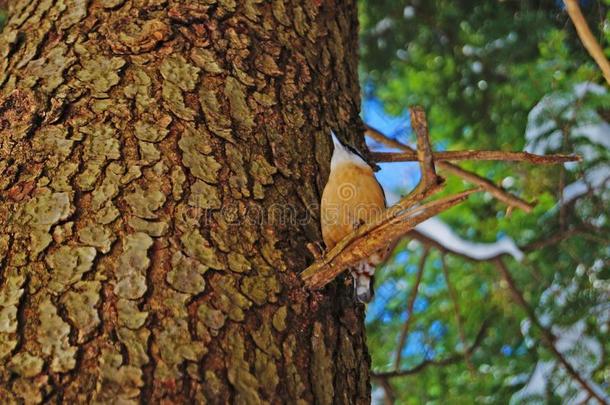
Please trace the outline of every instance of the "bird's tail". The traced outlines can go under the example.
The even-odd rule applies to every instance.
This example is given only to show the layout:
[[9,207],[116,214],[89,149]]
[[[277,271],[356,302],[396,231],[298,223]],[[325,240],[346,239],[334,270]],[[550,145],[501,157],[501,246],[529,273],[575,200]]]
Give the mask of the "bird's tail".
[[369,303],[373,296],[373,279],[376,266],[367,260],[361,262],[352,270],[352,274],[354,285],[355,294],[357,301],[364,303]]

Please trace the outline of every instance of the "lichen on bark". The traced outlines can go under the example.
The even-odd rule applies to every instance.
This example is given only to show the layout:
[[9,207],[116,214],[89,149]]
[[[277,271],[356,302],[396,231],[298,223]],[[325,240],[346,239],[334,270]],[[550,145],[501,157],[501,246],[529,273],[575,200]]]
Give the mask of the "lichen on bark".
[[10,1],[9,20],[0,35],[0,396],[10,403],[72,402],[79,403],[327,403],[333,386],[343,387],[336,403],[369,403],[368,360],[363,339],[362,308],[354,308],[349,289],[339,282],[316,294],[305,291],[296,275],[312,260],[305,245],[320,240],[316,206],[328,172],[330,153],[329,127],[358,138],[357,21],[353,0],[308,1],[210,0],[200,2],[145,0]]
[[17,345],[19,341],[17,333],[19,322],[17,316],[18,304],[25,290],[23,286],[25,282],[25,276],[17,274],[11,275],[6,270],[0,295],[0,360],[6,358]]
[[67,372],[73,369],[76,365],[76,357],[77,347],[72,346],[69,341],[70,326],[58,315],[56,306],[47,298],[39,306],[39,311],[40,330],[37,336],[37,340],[41,347],[41,352],[50,359],[50,369],[54,372]]

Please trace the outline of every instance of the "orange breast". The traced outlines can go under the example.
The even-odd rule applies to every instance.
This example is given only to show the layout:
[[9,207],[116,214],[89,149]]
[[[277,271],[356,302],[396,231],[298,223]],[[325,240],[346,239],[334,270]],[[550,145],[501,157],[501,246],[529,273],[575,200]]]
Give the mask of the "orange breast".
[[384,194],[371,169],[352,164],[346,163],[333,169],[323,192],[321,204],[321,225],[324,242],[329,249],[360,225],[374,220],[385,208]]

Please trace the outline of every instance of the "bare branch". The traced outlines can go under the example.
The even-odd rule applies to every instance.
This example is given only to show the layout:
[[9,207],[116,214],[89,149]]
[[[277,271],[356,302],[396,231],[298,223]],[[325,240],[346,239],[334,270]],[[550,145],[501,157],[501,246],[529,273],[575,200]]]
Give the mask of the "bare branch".
[[[400,202],[385,211],[378,221],[363,225],[340,241],[334,248],[327,252],[323,259],[315,262],[301,273],[301,277],[309,288],[318,289],[323,287],[346,269],[374,253],[388,246],[391,241],[407,233],[418,224],[464,201],[471,194],[481,189],[473,189],[418,206],[410,209],[395,211]],[[426,196],[434,191],[432,189],[421,193]],[[411,195],[402,200],[412,199]]]
[[[438,162],[445,161],[460,161],[464,160],[491,161],[507,161],[526,162],[536,164],[558,164],[568,162],[582,161],[581,156],[560,154],[546,155],[538,155],[525,152],[498,151],[466,150],[461,151],[433,152],[433,159]],[[370,154],[371,158],[377,162],[393,162],[418,161],[418,154],[413,152],[403,152],[399,153],[389,152],[374,152]]]
[[347,268],[376,252],[387,247],[389,243],[407,233],[418,224],[464,201],[471,194],[481,189],[472,189],[409,209],[402,209],[403,201],[408,200],[420,201],[436,190],[431,189],[421,192],[422,198],[417,198],[410,195],[404,198],[394,206],[386,210],[377,221],[366,224],[358,228],[343,239],[320,260],[315,262],[301,273],[301,277],[308,287],[316,289],[322,288]]
[[563,366],[569,375],[580,384],[583,389],[591,396],[597,399],[600,403],[604,404],[608,403],[605,398],[598,393],[578,372],[567,360],[563,354],[556,348],[555,343],[556,338],[550,330],[543,326],[533,310],[526,301],[505,264],[500,257],[493,261],[509,288],[514,299],[523,309],[532,323],[541,331],[541,339],[544,345],[550,350],[553,355]]
[[610,64],[605,56],[604,52],[592,33],[581,11],[578,0],[564,0],[565,6],[568,13],[575,26],[581,41],[591,56],[599,66],[607,83],[610,84]]
[[413,149],[406,145],[387,136],[378,130],[372,127],[373,126],[366,125],[366,135],[378,142],[390,147],[403,150],[413,151]]
[[411,324],[414,318],[413,313],[415,301],[418,293],[419,286],[421,282],[426,262],[429,252],[429,248],[426,247],[421,256],[415,281],[409,295],[406,312],[407,314],[407,318],[404,323],[402,328],[397,347],[395,361],[395,369],[399,370],[402,357],[402,353]]
[[504,203],[510,207],[518,208],[527,213],[531,212],[533,208],[533,205],[497,186],[489,180],[469,171],[465,170],[458,166],[447,162],[438,162],[439,168],[457,176],[475,185],[483,188],[498,200]]
[[[486,179],[472,172],[463,169],[456,165],[446,162],[437,162],[437,166],[441,169],[457,176],[471,183],[483,188],[499,200],[511,207],[519,208],[528,213],[533,209],[532,205],[512,194],[507,192]],[[379,131],[367,125],[367,135],[373,139],[386,145],[395,148],[405,151],[410,151],[415,152],[410,147],[386,136]]]
[[414,367],[409,369],[378,373],[372,373],[372,377],[376,379],[383,378],[389,378],[398,377],[416,374],[431,366],[444,366],[457,363],[463,359],[466,354],[471,355],[481,344],[484,339],[487,330],[490,324],[489,320],[485,320],[482,325],[473,343],[464,353],[460,353],[444,359],[436,360],[426,360]]

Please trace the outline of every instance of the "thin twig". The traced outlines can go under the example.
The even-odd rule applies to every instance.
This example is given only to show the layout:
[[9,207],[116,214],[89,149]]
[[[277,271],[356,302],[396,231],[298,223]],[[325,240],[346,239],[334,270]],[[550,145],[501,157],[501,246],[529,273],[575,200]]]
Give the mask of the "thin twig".
[[[448,162],[440,162],[436,163],[439,168],[457,176],[471,183],[483,188],[496,198],[509,206],[521,209],[525,212],[531,212],[534,206],[497,186],[488,180],[472,172],[463,169],[458,166]],[[415,151],[408,146],[388,137],[372,127],[367,126],[367,135],[373,139],[388,146],[405,151]]]
[[402,357],[402,352],[404,348],[412,320],[414,319],[413,313],[415,301],[418,293],[419,286],[421,282],[426,262],[429,253],[429,249],[427,246],[423,252],[419,262],[418,270],[416,275],[416,279],[409,295],[406,311],[407,317],[403,325],[400,335],[395,357],[395,370],[399,370]]
[[526,301],[509,271],[507,267],[500,257],[493,261],[507,284],[515,301],[523,308],[531,322],[541,331],[541,339],[545,346],[550,350],[553,355],[563,366],[569,375],[580,384],[583,389],[590,395],[598,400],[601,404],[608,404],[607,400],[596,391],[578,372],[567,360],[563,354],[556,348],[555,344],[556,338],[550,330],[543,326],[533,310]]
[[456,363],[464,359],[466,352],[470,355],[480,346],[484,339],[487,330],[490,324],[489,320],[485,320],[482,325],[472,345],[463,353],[459,353],[447,358],[438,360],[425,360],[413,368],[402,370],[397,370],[386,372],[376,373],[372,373],[372,378],[389,378],[398,377],[416,374],[422,371],[429,366],[444,366]]
[[[459,151],[433,152],[433,159],[438,162],[445,161],[461,161],[465,160],[488,161],[502,161],[525,162],[536,164],[557,164],[569,162],[581,161],[581,157],[574,155],[555,154],[551,155],[538,155],[527,152],[499,151],[469,150]],[[379,162],[396,162],[417,161],[418,157],[417,153],[409,152],[402,152],[398,153],[392,152],[374,152],[370,154],[372,160]]]
[[393,148],[408,151],[413,151],[413,149],[402,143],[384,134],[380,131],[369,125],[366,125],[366,135],[372,139],[380,143]]
[[610,84],[610,64],[605,55],[603,50],[591,31],[581,11],[578,0],[564,0],[565,6],[568,13],[576,28],[576,30],[583,44],[591,56],[599,66],[607,83]]
[[[466,347],[466,341],[464,328],[457,294],[453,285],[450,280],[444,253],[441,257],[441,265],[448,291],[453,304],[455,316],[461,343],[464,348]],[[471,373],[473,376],[476,372],[476,371],[472,363],[470,356],[467,351],[465,354],[465,362]]]
[[533,205],[495,185],[494,183],[472,172],[465,170],[458,166],[447,162],[438,162],[439,168],[459,177],[468,182],[483,188],[495,198],[510,207],[518,208],[527,213],[531,212],[533,208]]

